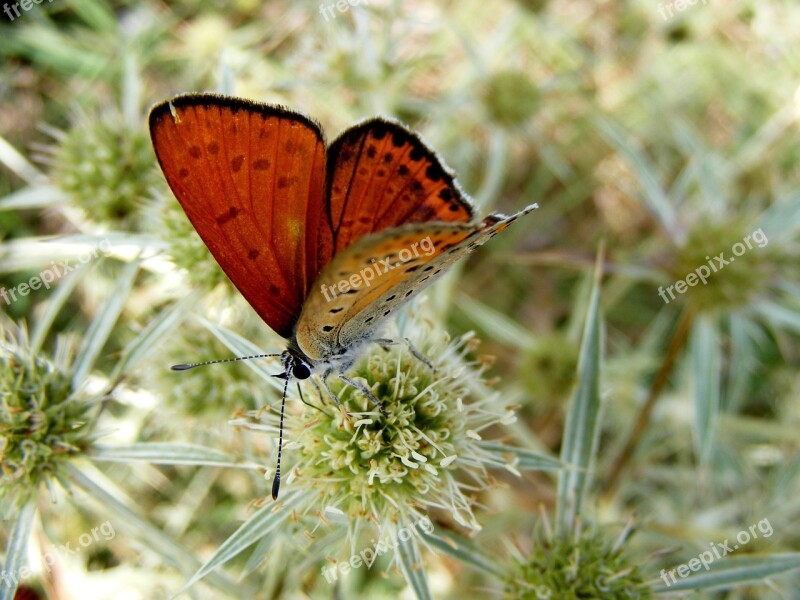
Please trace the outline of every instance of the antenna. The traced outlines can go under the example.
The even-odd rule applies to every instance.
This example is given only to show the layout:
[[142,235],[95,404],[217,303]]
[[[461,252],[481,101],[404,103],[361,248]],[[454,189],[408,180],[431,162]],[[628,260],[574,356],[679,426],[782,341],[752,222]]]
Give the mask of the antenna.
[[278,453],[277,461],[276,472],[273,482],[272,491],[272,496],[273,500],[277,500],[280,484],[281,463],[284,422],[285,402],[290,375],[291,363],[287,361],[287,368],[281,404]]
[[171,370],[176,371],[185,371],[196,367],[214,364],[225,363],[259,358],[278,357],[282,356],[282,354],[261,354],[255,355],[225,359],[212,360],[198,363],[186,364],[179,364],[171,366]]

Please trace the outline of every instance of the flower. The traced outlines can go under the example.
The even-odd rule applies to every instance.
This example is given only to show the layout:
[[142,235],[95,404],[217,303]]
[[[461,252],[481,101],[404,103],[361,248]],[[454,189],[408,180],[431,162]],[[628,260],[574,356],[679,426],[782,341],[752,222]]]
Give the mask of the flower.
[[603,598],[607,600],[617,600],[643,599],[652,597],[652,589],[645,584],[637,566],[626,557],[622,549],[628,530],[626,529],[618,541],[612,545],[602,532],[586,530],[579,532],[574,536],[554,536],[548,533],[549,528],[544,528],[545,534],[536,536],[533,549],[527,558],[518,561],[515,571],[507,582],[505,590],[506,598],[517,600],[540,600],[557,598],[561,600],[569,600],[583,598]]
[[52,183],[66,194],[73,205],[81,209],[86,218],[96,223],[110,224],[119,229],[142,228],[142,210],[155,188],[164,184],[154,162],[148,134],[144,127],[129,124],[119,112],[111,110],[94,117],[78,113],[71,128],[65,132],[49,128],[57,143],[41,148],[41,160],[50,165]]
[[[307,407],[300,415],[289,415],[286,424],[286,460],[294,465],[285,484],[303,490],[307,503],[316,509],[345,514],[351,522],[371,522],[377,524],[382,535],[399,523],[419,520],[422,510],[440,509],[446,511],[461,526],[474,532],[480,528],[472,510],[478,493],[494,483],[487,469],[501,465],[516,473],[512,463],[505,463],[482,445],[483,432],[495,425],[514,421],[514,415],[488,387],[482,376],[490,361],[469,358],[480,342],[470,333],[452,340],[444,332],[414,325],[411,339],[420,352],[432,362],[430,366],[415,356],[403,342],[385,349],[373,344],[346,375],[364,384],[385,405],[384,415],[360,391],[331,376],[329,384],[348,416],[325,402],[324,408]],[[277,427],[276,411],[250,412],[249,426],[259,427],[254,421],[266,422],[265,430],[275,434]],[[304,400],[312,400],[307,391]]]
[[11,496],[22,502],[35,493],[41,483],[49,484],[52,478],[61,478],[60,468],[64,462],[87,450],[94,438],[90,426],[93,409],[98,405],[88,400],[82,392],[74,390],[70,368],[73,347],[62,338],[58,341],[54,357],[48,358],[32,350],[25,325],[17,325],[0,318],[0,445],[0,497]]

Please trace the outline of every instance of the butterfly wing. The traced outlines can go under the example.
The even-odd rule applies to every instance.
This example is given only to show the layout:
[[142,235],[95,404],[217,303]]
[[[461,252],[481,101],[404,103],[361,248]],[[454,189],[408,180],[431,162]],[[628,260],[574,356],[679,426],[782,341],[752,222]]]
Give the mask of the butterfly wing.
[[451,174],[434,152],[413,132],[396,122],[379,118],[366,121],[343,132],[330,146],[327,158],[328,218],[333,237],[331,246],[335,255],[365,236],[409,223],[432,222],[456,222],[467,223],[473,221],[473,209]]
[[150,116],[150,131],[156,156],[170,186],[194,227],[227,276],[266,323],[281,336],[289,337],[312,282],[332,253],[332,235],[326,221],[325,184],[325,143],[319,126],[304,116],[279,107],[209,94],[194,94],[178,97],[153,107]]
[[329,358],[368,338],[377,326],[400,306],[414,297],[444,273],[449,267],[503,230],[515,220],[537,208],[534,204],[511,216],[491,215],[479,223],[453,223],[441,222],[410,224],[365,237],[338,254],[322,272],[312,288],[297,324],[294,338],[302,351],[313,360]]

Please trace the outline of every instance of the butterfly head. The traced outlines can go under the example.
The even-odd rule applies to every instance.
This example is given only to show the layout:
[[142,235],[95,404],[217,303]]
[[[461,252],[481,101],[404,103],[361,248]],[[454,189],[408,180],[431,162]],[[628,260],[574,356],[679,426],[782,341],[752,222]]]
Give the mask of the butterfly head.
[[315,370],[314,365],[310,359],[300,350],[290,345],[288,349],[281,354],[281,362],[284,368],[284,372],[272,376],[282,379],[286,379],[293,378],[297,380],[304,380],[309,378]]

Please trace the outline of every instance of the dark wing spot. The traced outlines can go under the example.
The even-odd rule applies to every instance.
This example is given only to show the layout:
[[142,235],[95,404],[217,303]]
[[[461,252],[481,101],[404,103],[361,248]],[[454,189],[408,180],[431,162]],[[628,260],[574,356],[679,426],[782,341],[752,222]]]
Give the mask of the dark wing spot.
[[409,267],[404,271],[408,273],[415,271],[419,268],[420,265],[415,265],[413,266]]
[[406,143],[407,137],[405,132],[399,131],[395,131],[392,135],[392,142],[395,147],[402,147]]
[[191,157],[197,159],[201,157],[202,153],[200,147],[194,145],[190,147],[188,152]]
[[363,322],[366,324],[370,323],[373,319],[373,317],[369,317]]
[[238,155],[231,160],[231,168],[233,172],[239,172],[243,164],[244,160],[244,155]]
[[377,154],[377,150],[374,144],[370,144],[367,149],[366,153],[369,158],[375,158],[376,154]]
[[430,276],[426,276],[420,280],[420,283],[423,283],[430,278]]
[[409,174],[409,170],[407,166],[403,164],[402,164],[398,167],[398,171],[397,171],[399,175],[404,177],[408,175]]
[[385,170],[381,168],[382,169],[378,169],[377,172],[376,171],[378,177],[383,177],[386,175],[386,171]]
[[449,210],[452,212],[456,212],[460,210],[460,206],[456,204],[452,204],[449,206]]
[[266,159],[258,159],[253,162],[253,170],[265,170],[269,169],[270,165],[270,161]]
[[384,163],[388,163],[392,162],[393,158],[393,156],[392,154],[387,152],[384,156],[383,159]]
[[424,153],[421,148],[417,146],[413,148],[409,156],[412,161],[418,161],[423,158],[424,154]]
[[439,197],[443,200],[448,201],[452,199],[452,190],[449,188],[443,188],[439,193]]
[[344,309],[340,307],[341,308],[335,308],[330,310],[329,312],[333,314],[335,314],[340,312]]
[[413,289],[409,290],[405,295],[405,297],[407,297],[411,295],[414,291]]
[[444,173],[438,165],[432,164],[427,167],[425,174],[427,178],[435,182],[440,180],[444,178]]
[[372,218],[370,217],[368,217],[364,216],[366,217],[361,217],[358,219],[360,223],[365,224],[369,224],[372,222]]
[[433,270],[434,267],[429,265],[423,270],[426,272]]
[[230,221],[238,216],[240,212],[238,208],[232,206],[228,211],[216,217],[216,222],[220,225],[224,225]]
[[208,152],[213,155],[215,155],[219,153],[219,148],[220,150],[219,144],[215,141],[211,141],[207,146]]
[[385,302],[389,302],[396,298],[396,295],[393,295],[389,297],[385,300]]
[[181,168],[179,171],[179,177],[184,178],[186,178],[189,174],[189,170],[186,168]]
[[329,325],[325,325],[327,326],[323,326],[322,329],[325,332],[329,332],[333,330],[333,326]]
[[366,168],[362,167],[358,169],[358,174],[365,177],[369,174],[369,172]]
[[383,313],[383,315],[384,317],[389,315],[391,311],[391,309],[387,310]]
[[257,249],[252,249],[248,251],[248,258],[252,260],[254,260],[258,257],[260,253]]
[[272,284],[269,288],[269,292],[274,296],[280,296],[280,289],[273,285]]
[[354,294],[358,293],[358,290],[356,289],[351,289],[346,292],[343,293],[350,294]]

